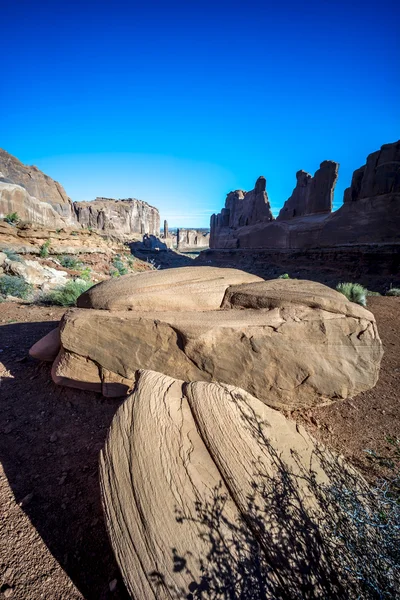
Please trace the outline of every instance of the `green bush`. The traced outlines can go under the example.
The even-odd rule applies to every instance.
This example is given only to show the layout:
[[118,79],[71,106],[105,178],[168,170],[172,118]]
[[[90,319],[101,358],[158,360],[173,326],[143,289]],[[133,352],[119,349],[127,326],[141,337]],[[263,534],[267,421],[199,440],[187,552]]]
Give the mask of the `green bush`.
[[290,279],[290,278],[289,274],[285,273],[277,277],[280,279]]
[[41,258],[45,258],[48,257],[49,253],[49,247],[51,243],[51,240],[49,239],[41,246],[39,255],[40,255]]
[[382,295],[378,292],[367,290],[366,291],[366,295],[369,296],[380,296]]
[[31,284],[29,284],[23,279],[17,276],[3,275],[0,278],[0,294],[4,296],[14,296],[19,298],[26,299],[31,295],[33,289]]
[[386,292],[386,296],[400,296],[400,288],[391,288]]
[[345,282],[347,283],[339,283],[336,288],[337,291],[345,295],[347,299],[351,301],[359,304],[366,307],[366,301],[367,291],[361,284],[355,283]]
[[69,280],[65,285],[54,290],[47,295],[43,300],[50,303],[63,306],[75,306],[77,298],[94,284],[91,283],[77,280]]
[[[113,266],[117,271],[119,275],[126,275],[128,272],[128,270],[122,261],[119,255],[118,255],[113,259],[112,264]],[[114,276],[112,273],[110,274]]]
[[63,256],[58,257],[58,259],[61,265],[65,268],[75,269],[80,268],[81,264],[75,257],[71,256],[67,256],[63,255]]
[[7,258],[11,261],[19,262],[23,262],[21,257],[13,250],[9,249],[4,249],[0,251],[6,254]]
[[5,221],[8,223],[13,225],[19,222],[20,219],[17,213],[15,212],[8,214],[4,217],[4,221]]
[[88,266],[79,271],[80,272],[79,277],[84,280],[88,282],[91,282],[91,270]]

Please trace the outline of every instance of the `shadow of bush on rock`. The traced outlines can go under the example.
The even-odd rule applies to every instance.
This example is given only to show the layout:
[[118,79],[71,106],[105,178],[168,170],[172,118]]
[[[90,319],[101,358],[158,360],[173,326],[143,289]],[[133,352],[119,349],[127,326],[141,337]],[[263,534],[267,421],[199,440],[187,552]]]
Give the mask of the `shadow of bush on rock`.
[[[195,517],[186,516],[181,508],[176,507],[177,526],[185,521],[193,524],[211,549],[206,556],[194,556],[190,551],[181,557],[175,548],[171,548],[171,572],[185,571],[192,580],[187,589],[168,584],[164,574],[156,571],[149,574],[149,579],[172,598],[194,600],[328,599],[387,599],[397,597],[400,592],[400,499],[392,495],[387,481],[372,489],[340,457],[336,457],[320,447],[316,447],[309,468],[305,468],[298,456],[294,456],[299,470],[297,474],[290,472],[264,433],[265,422],[261,422],[255,413],[250,416],[243,411],[243,418],[260,445],[260,453],[268,452],[273,468],[273,474],[266,472],[261,460],[254,462],[251,484],[253,491],[236,521],[228,520],[224,508],[228,498],[222,488],[226,486],[234,497],[229,481],[220,482],[207,497],[195,502]],[[320,485],[314,476],[314,467],[317,463],[327,474],[327,484]],[[188,562],[189,557],[197,563],[199,576],[191,572]],[[304,486],[311,492],[311,502],[300,493]]]

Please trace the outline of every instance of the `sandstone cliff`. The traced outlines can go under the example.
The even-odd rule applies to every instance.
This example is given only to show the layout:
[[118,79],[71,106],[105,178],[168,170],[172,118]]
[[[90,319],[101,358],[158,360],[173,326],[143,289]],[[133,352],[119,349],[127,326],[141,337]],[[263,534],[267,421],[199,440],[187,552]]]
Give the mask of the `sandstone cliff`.
[[[331,212],[332,195],[337,175],[337,164],[330,161],[322,163],[314,178],[303,172],[297,173],[297,185],[291,197],[285,204],[277,220],[268,220],[250,215],[247,225],[231,217],[231,211],[226,205],[220,214],[211,216],[210,248],[219,249],[248,249],[294,250],[336,246],[340,245],[398,243],[400,226],[400,141],[382,146],[381,150],[370,155],[366,164],[354,173],[351,186],[345,193],[343,206],[335,212]],[[238,197],[237,204],[244,200]]]
[[97,198],[93,201],[89,202],[75,202],[74,206],[77,219],[80,224],[85,227],[89,227],[103,232],[106,234],[129,237],[133,234],[141,235],[146,234],[160,236],[160,217],[158,209],[140,200],[131,198],[127,199],[119,200],[104,198]]
[[282,220],[300,216],[303,216],[320,213],[328,213],[332,211],[333,197],[334,189],[338,175],[338,163],[331,161],[324,161],[313,177],[309,174],[302,170],[296,173],[297,184],[291,196],[285,203],[279,214],[277,220]]
[[181,228],[177,230],[177,249],[180,250],[197,249],[201,250],[209,247],[209,240],[210,234],[200,230],[189,230]]
[[34,166],[26,166],[13,156],[0,148],[0,217],[16,212],[22,222],[35,224],[50,228],[59,229],[67,227],[90,227],[98,231],[116,238],[124,239],[143,234],[159,235],[160,219],[158,210],[144,202],[136,199],[118,200],[99,198],[91,202],[72,202],[61,185],[49,177]]
[[[61,185],[40,171],[37,167],[24,165],[15,157],[0,148],[0,213],[17,212],[23,220],[29,221],[51,226],[58,226],[57,215],[64,219],[64,224],[72,225],[76,223],[75,215],[72,202]],[[42,204],[47,203],[53,210],[52,212]],[[24,190],[16,189],[16,185]],[[14,186],[12,190],[10,186]]]

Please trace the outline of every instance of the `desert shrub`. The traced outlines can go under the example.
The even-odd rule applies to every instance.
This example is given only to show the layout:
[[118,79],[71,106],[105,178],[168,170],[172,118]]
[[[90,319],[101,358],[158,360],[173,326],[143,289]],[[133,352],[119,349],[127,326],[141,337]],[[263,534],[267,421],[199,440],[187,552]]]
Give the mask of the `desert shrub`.
[[387,296],[400,296],[400,288],[390,288],[386,293]]
[[90,282],[91,280],[91,269],[87,266],[81,270],[80,271],[79,277],[85,281]]
[[64,286],[57,288],[44,297],[43,300],[50,303],[63,306],[75,306],[79,296],[92,286],[92,283],[80,280],[70,280]]
[[118,273],[120,275],[124,275],[128,273],[128,270],[121,259],[122,258],[118,255],[113,259],[112,264],[114,268]]
[[58,258],[59,261],[61,265],[62,266],[66,268],[75,269],[80,268],[78,267],[82,265],[81,264],[75,257],[71,256],[63,255]]
[[23,279],[17,276],[3,275],[0,278],[0,294],[4,296],[14,296],[19,298],[26,299],[31,295],[33,289],[31,284],[28,283]]
[[378,292],[373,291],[369,290],[366,290],[366,295],[369,296],[380,296],[382,295]]
[[13,225],[19,222],[20,219],[17,213],[17,212],[7,214],[4,218],[4,222],[5,221],[8,223]]
[[19,262],[23,262],[21,257],[13,250],[9,249],[4,249],[0,251],[6,254],[7,258],[11,261]]
[[289,274],[285,273],[283,274],[282,274],[279,276],[277,277],[280,279],[290,279],[290,278]]
[[355,283],[345,282],[347,283],[339,283],[336,288],[337,291],[345,295],[347,299],[351,301],[359,304],[366,307],[366,301],[367,291],[361,284]]
[[49,247],[51,243],[51,240],[49,239],[41,246],[39,254],[41,258],[45,258],[48,257],[49,253]]

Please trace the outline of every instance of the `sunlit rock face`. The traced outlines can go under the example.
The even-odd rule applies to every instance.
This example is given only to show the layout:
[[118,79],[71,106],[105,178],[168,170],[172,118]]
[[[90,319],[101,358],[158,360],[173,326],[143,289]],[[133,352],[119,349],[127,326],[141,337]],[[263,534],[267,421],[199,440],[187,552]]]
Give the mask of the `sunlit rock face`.
[[166,600],[188,598],[210,600],[241,598],[260,600],[315,598],[359,598],[351,549],[357,541],[358,530],[347,526],[345,502],[340,503],[337,497],[353,498],[367,489],[361,476],[342,460],[322,447],[301,427],[239,388],[214,382],[184,382],[153,371],[140,371],[134,393],[121,405],[112,422],[100,460],[101,491],[106,523],[113,549],[131,598],[143,600]]
[[74,207],[78,221],[82,226],[92,228],[111,235],[131,238],[134,235],[140,236],[146,234],[160,236],[160,217],[158,209],[140,200],[131,198],[123,200],[119,200],[103,198],[97,198],[89,202],[75,202]]
[[[0,213],[17,212],[21,219],[50,226],[65,225],[76,225],[76,219],[72,201],[67,195],[63,187],[36,167],[24,165],[15,157],[0,148]],[[1,189],[6,184],[13,184],[21,187],[26,191],[25,193],[19,190]],[[40,203],[46,203],[54,210],[51,211]],[[57,216],[63,219],[57,221]]]

